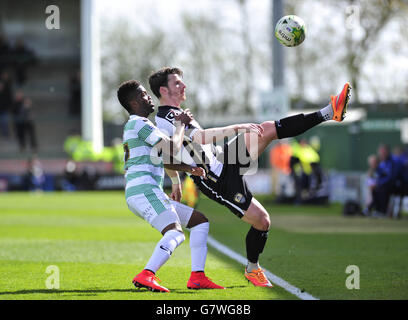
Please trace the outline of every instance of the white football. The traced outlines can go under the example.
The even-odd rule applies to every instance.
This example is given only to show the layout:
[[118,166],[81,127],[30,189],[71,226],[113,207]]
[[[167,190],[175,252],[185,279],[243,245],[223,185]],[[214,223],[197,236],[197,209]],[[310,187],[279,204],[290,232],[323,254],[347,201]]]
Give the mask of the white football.
[[306,27],[304,21],[299,17],[295,15],[288,15],[281,18],[277,23],[275,29],[275,36],[279,42],[285,46],[290,47],[298,46],[305,40],[306,34]]

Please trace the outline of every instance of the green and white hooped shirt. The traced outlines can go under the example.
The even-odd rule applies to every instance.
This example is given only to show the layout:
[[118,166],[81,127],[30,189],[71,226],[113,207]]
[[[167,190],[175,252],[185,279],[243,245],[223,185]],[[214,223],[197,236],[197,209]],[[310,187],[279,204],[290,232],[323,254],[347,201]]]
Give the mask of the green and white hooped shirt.
[[158,151],[154,146],[165,136],[149,119],[135,115],[131,115],[124,128],[123,139],[125,167],[126,189],[126,199],[132,196],[146,193],[158,188],[162,190],[164,175],[163,158],[159,156]]

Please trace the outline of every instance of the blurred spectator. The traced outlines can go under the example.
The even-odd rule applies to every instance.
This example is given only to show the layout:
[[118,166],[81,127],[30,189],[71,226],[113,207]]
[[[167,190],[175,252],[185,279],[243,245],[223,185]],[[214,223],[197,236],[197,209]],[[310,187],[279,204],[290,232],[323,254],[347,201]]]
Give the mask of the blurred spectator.
[[75,148],[72,155],[72,159],[77,162],[86,161],[99,161],[99,153],[94,150],[93,146],[91,141],[89,141],[81,140],[77,146]]
[[408,154],[404,151],[402,146],[395,147],[391,156],[395,167],[396,175],[394,186],[391,191],[391,195],[389,207],[387,212],[390,217],[399,218],[401,217],[401,213],[403,198],[408,195]]
[[371,215],[375,205],[374,200],[373,191],[376,184],[377,178],[377,169],[379,161],[377,156],[375,155],[370,155],[367,160],[368,167],[366,185],[368,190],[367,195],[366,208],[363,210],[363,214],[367,216]]
[[13,101],[12,98],[12,86],[10,77],[8,72],[4,71],[0,77],[0,131],[3,137],[9,138],[9,113],[10,113]]
[[96,170],[93,166],[86,166],[83,170],[82,174],[80,176],[78,189],[81,190],[95,190],[96,181],[98,180],[99,176],[99,175]]
[[395,188],[396,188],[395,192],[399,194],[403,194],[406,188],[407,177],[408,163],[408,155],[406,151],[405,153],[402,146],[396,146],[393,151],[392,158],[395,163],[397,172],[397,179]]
[[6,102],[5,99],[5,94],[4,85],[1,81],[0,84],[0,131],[3,137],[8,138],[9,136],[9,114],[8,116],[9,110],[9,106]]
[[20,90],[18,90],[15,94],[12,106],[13,124],[14,130],[17,137],[18,137],[18,132],[20,123],[21,123],[20,119],[19,114],[23,106],[24,97],[24,93]]
[[329,198],[329,184],[327,176],[324,173],[321,167],[319,162],[312,162],[311,165],[312,169],[312,173],[310,175],[309,180],[308,193],[307,198],[303,199],[303,203],[314,204],[318,204],[322,205],[324,204],[328,204]]
[[[321,184],[322,178],[318,176],[321,174],[320,166],[318,165],[320,161],[320,157],[316,150],[314,149],[308,144],[306,139],[302,139],[298,144],[295,140],[292,144],[292,148],[293,152],[290,161],[291,174],[294,180],[296,193],[296,198],[295,202],[300,203],[307,199],[307,202],[309,202],[310,196],[310,182],[311,182],[310,178],[313,172],[315,174],[316,182],[320,181]],[[314,164],[315,171],[313,171],[312,164]],[[320,186],[316,185],[315,187],[317,188]]]
[[64,191],[75,191],[78,189],[79,179],[77,172],[77,168],[75,162],[71,160],[67,162],[64,173],[61,183],[61,189]]
[[81,135],[75,131],[71,131],[69,136],[65,139],[63,147],[65,152],[71,157],[69,158],[73,158],[73,155],[76,149],[82,141]]
[[114,172],[118,174],[123,174],[124,170],[124,156],[122,140],[121,138],[116,138],[112,140],[112,147],[110,147],[111,152],[112,156],[112,160]]
[[402,173],[403,191],[406,196],[408,193],[408,146],[407,146],[401,156],[402,169]]
[[271,168],[272,188],[272,193],[277,195],[278,191],[279,181],[279,177],[281,174],[288,175],[291,173],[290,165],[290,160],[292,153],[292,149],[290,145],[286,143],[278,141],[271,149],[269,155]]
[[44,190],[45,180],[45,176],[42,167],[41,163],[36,157],[32,157],[34,158],[29,159],[27,165],[27,170],[26,174],[24,178],[24,189],[27,191],[42,191]]
[[27,77],[27,69],[36,63],[36,59],[35,55],[32,50],[28,48],[24,42],[20,38],[16,43],[14,50],[13,48],[14,63],[14,67],[16,78],[17,85],[20,87],[26,83]]
[[397,179],[398,171],[397,165],[390,154],[389,147],[384,144],[380,144],[377,151],[379,159],[379,163],[377,169],[377,176],[375,184],[373,188],[373,196],[374,206],[377,212],[375,213],[381,216],[385,216],[387,212],[388,205],[391,193],[394,190]]
[[10,66],[11,52],[11,48],[9,43],[4,35],[0,34],[0,73],[2,73],[6,68]]
[[69,114],[73,116],[77,116],[80,115],[81,111],[81,75],[80,71],[77,71],[71,75],[70,80],[70,91],[69,110]]
[[30,144],[31,150],[35,154],[37,151],[38,147],[35,129],[35,125],[33,120],[32,111],[32,103],[31,99],[24,97],[23,91],[19,91],[16,93],[15,100],[13,106],[14,125],[18,141],[20,151],[24,153],[26,146],[26,140],[28,140]]
[[8,138],[9,134],[8,129],[8,108],[4,101],[4,85],[0,80],[0,131],[3,136],[4,137]]
[[66,191],[84,191],[95,190],[96,184],[99,177],[98,173],[94,167],[90,165],[85,166],[81,171],[79,171],[76,162],[70,159],[66,164],[66,165],[62,179],[60,181],[60,186],[61,190]]

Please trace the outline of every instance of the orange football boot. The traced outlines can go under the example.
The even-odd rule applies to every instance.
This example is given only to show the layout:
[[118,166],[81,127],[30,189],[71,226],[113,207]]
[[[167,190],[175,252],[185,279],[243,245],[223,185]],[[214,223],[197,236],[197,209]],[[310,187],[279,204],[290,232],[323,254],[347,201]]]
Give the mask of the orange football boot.
[[158,284],[157,281],[161,282],[161,280],[152,272],[148,270],[145,269],[135,277],[132,282],[135,286],[137,288],[146,288],[151,291],[154,292],[170,292],[170,290]]
[[336,121],[340,122],[344,120],[347,109],[348,104],[351,97],[351,91],[352,87],[351,86],[348,82],[344,85],[343,89],[339,95],[335,96],[331,96],[331,105],[333,109],[334,114],[332,119]]
[[264,273],[264,271],[260,268],[251,272],[248,272],[245,267],[245,276],[249,282],[250,281],[254,286],[267,287],[273,287],[272,283],[268,280]]

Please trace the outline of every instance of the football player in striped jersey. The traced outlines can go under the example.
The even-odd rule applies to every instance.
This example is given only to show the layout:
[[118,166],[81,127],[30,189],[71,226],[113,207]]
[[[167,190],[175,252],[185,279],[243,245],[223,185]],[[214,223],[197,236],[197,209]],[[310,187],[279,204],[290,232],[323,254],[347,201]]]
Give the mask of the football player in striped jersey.
[[[133,284],[139,288],[144,287],[152,291],[169,292],[170,290],[158,283],[157,271],[170,257],[173,252],[185,239],[182,227],[190,228],[191,267],[192,271],[186,286],[191,289],[226,289],[216,284],[206,277],[204,270],[207,252],[207,237],[209,229],[209,222],[203,214],[185,205],[170,199],[163,191],[164,168],[162,154],[172,155],[177,154],[181,148],[186,125],[191,122],[192,116],[187,112],[182,112],[175,117],[175,125],[176,129],[172,138],[165,135],[146,117],[154,111],[154,104],[143,86],[138,81],[133,80],[123,83],[119,88],[117,94],[119,102],[128,112],[130,116],[124,128],[123,141],[125,155],[126,201],[130,210],[148,222],[164,236],[157,244],[151,257],[143,270],[133,280]],[[204,176],[205,172],[202,168],[181,164],[171,166],[171,168],[187,172],[193,175]]]
[[[260,124],[239,124],[218,128],[202,129],[195,118],[187,127],[181,155],[183,162],[202,167],[206,170],[207,181],[197,176],[191,176],[201,192],[211,199],[225,206],[240,219],[251,225],[246,237],[246,247],[248,263],[245,270],[245,277],[256,286],[269,287],[273,286],[267,278],[259,264],[259,257],[265,247],[270,226],[270,218],[268,212],[252,195],[243,177],[245,173],[257,167],[257,159],[273,140],[294,137],[303,133],[324,121],[334,120],[340,122],[344,119],[350,97],[351,86],[347,82],[338,96],[331,96],[330,103],[319,111],[308,114],[299,114],[276,121],[266,121]],[[186,85],[183,80],[183,73],[181,69],[166,67],[153,73],[149,78],[150,89],[161,102],[155,120],[158,127],[170,136],[175,133],[174,116],[183,112],[181,105],[186,99]],[[171,197],[178,201],[181,196],[181,188],[179,184],[173,184]],[[226,139],[230,139],[218,152],[212,142]],[[170,170],[165,171],[177,183],[177,172]],[[253,130],[257,125],[258,134]]]

